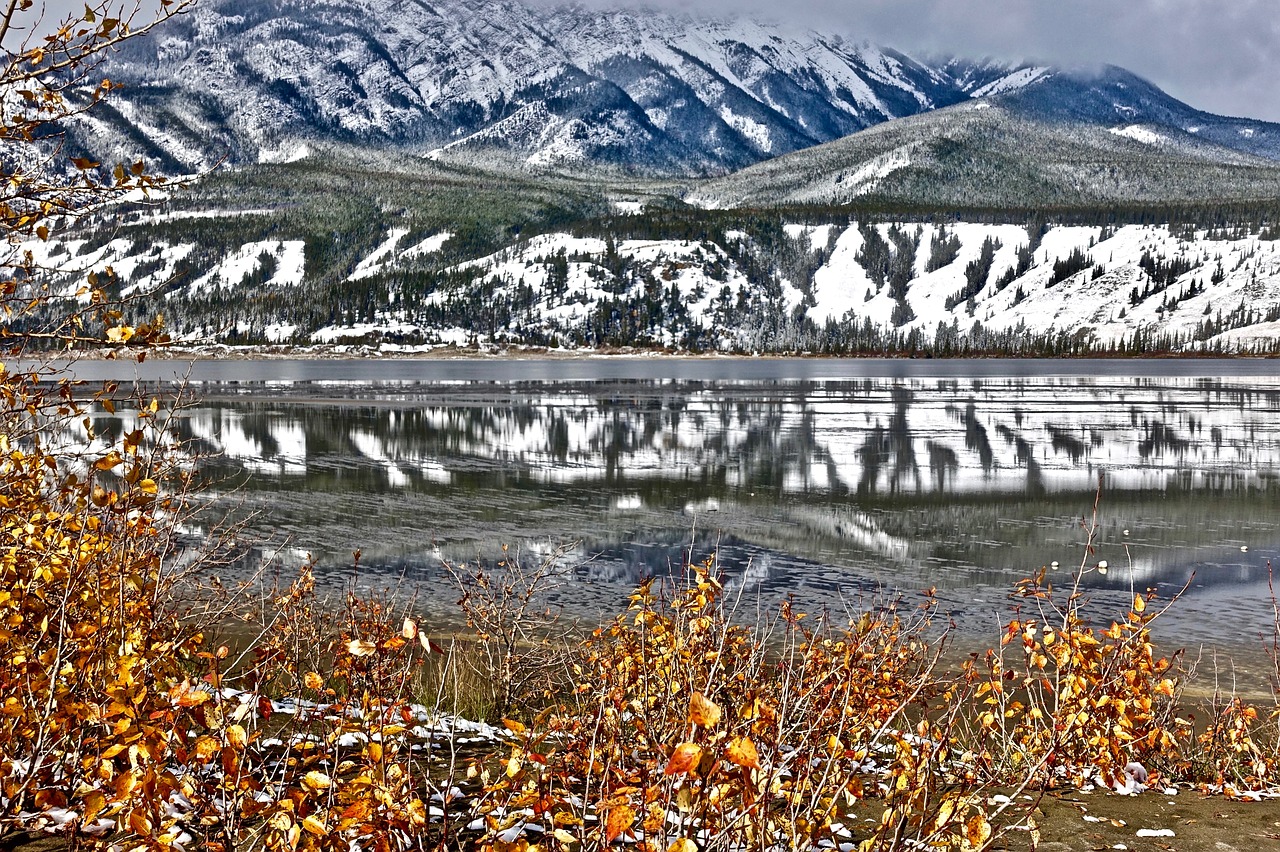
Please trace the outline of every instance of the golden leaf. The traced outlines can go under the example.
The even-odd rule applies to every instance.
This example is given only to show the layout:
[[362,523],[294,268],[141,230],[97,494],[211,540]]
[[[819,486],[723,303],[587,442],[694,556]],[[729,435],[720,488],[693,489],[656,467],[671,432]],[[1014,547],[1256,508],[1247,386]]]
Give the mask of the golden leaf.
[[236,749],[243,749],[247,744],[247,734],[244,728],[237,723],[228,727],[226,731],[226,737],[229,744]]
[[990,838],[992,833],[991,826],[983,815],[977,813],[965,822],[965,839],[971,848],[982,848]]
[[207,736],[202,736],[196,741],[194,749],[197,759],[201,762],[207,762],[216,755],[220,747],[218,743],[213,737]]
[[523,735],[526,731],[525,725],[515,720],[505,718],[501,720],[503,724],[508,730],[517,735]]
[[1137,594],[1134,599],[1133,606],[1133,611],[1140,614],[1144,612],[1146,607],[1146,603],[1141,594]]
[[319,836],[323,836],[327,830],[324,822],[318,819],[313,815],[309,815],[303,819],[301,825],[304,830],[312,834]]
[[84,813],[82,819],[82,823],[87,825],[93,822],[101,811],[104,809],[106,802],[104,794],[98,790],[93,790],[84,796]]
[[667,852],[697,852],[697,846],[695,842],[688,838],[679,838],[672,843],[668,848]]
[[688,773],[694,771],[701,759],[703,749],[695,743],[684,742],[675,748],[664,770],[664,775],[668,776]]
[[721,708],[700,692],[695,692],[691,697],[689,709],[689,721],[696,725],[704,727],[714,727],[721,718]]
[[119,465],[123,462],[123,458],[115,451],[112,451],[95,463],[95,469],[102,471],[107,471],[111,470]]
[[306,673],[304,677],[304,684],[309,690],[318,691],[323,688],[323,678],[317,673],[312,671]]
[[744,768],[753,769],[760,768],[758,753],[754,744],[749,738],[741,737],[731,741],[727,747],[726,756],[731,763]]

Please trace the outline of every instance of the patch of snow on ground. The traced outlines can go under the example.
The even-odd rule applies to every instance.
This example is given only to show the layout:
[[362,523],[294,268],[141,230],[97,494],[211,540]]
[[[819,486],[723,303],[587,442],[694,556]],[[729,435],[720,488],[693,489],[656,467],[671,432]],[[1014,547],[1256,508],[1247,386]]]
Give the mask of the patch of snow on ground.
[[1123,128],[1110,128],[1109,132],[1117,136],[1125,137],[1149,145],[1157,146],[1165,144],[1169,141],[1167,137],[1140,125],[1131,125]]
[[285,164],[298,162],[312,155],[312,150],[307,144],[300,144],[286,145],[274,150],[260,150],[258,160],[259,164]]
[[371,277],[382,270],[386,261],[393,253],[400,240],[409,233],[409,229],[400,227],[391,229],[386,240],[381,244],[369,255],[360,261],[356,268],[346,280],[355,281]]
[[442,231],[400,252],[400,258],[412,258],[432,254],[440,250],[454,235],[452,231]]
[[1052,70],[1048,67],[1032,67],[1019,70],[1000,78],[977,89],[970,94],[971,98],[982,98],[1017,90],[1023,88],[1040,79]]
[[719,112],[721,119],[747,139],[761,151],[772,154],[774,143],[768,128],[763,124],[747,116],[737,114],[727,106],[722,106]]

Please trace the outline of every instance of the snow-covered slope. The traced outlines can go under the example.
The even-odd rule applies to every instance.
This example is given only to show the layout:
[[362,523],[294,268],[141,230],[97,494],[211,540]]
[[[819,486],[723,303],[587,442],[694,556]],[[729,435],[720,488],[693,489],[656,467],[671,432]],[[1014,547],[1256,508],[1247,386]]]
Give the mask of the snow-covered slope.
[[847,204],[868,195],[917,204],[997,207],[1263,199],[1280,197],[1280,167],[1274,161],[1217,145],[1193,135],[1148,124],[1107,125],[1058,122],[1019,115],[998,98],[982,99],[883,124],[840,140],[766,161],[695,187],[687,200],[704,207],[785,204]]
[[718,22],[649,11],[589,11],[580,7],[530,7],[517,2],[366,0],[210,0],[151,38],[135,42],[112,64],[111,77],[130,86],[114,108],[80,130],[86,143],[127,125],[130,137],[120,145],[188,163],[204,162],[229,148],[240,161],[274,157],[295,136],[447,149],[453,156],[488,145],[516,149],[533,164],[554,165],[589,160],[668,170],[724,170],[842,136],[893,117],[911,114],[964,98],[947,75],[900,54],[811,32],[788,32],[748,22]]
[[1165,226],[1102,227],[960,223],[861,223],[722,231],[701,239],[625,238],[546,233],[458,263],[460,245],[448,231],[406,241],[406,230],[392,227],[356,265],[343,286],[363,295],[360,310],[316,297],[334,291],[323,270],[310,268],[301,240],[255,240],[216,256],[193,254],[191,244],[117,236],[100,245],[52,240],[35,246],[38,262],[65,268],[72,284],[89,271],[112,267],[124,294],[157,289],[182,260],[187,276],[164,287],[151,306],[185,339],[318,343],[385,341],[464,344],[485,341],[563,345],[635,345],[746,351],[812,349],[893,334],[940,347],[996,333],[1045,340],[1068,338],[1096,351],[1143,342],[1185,350],[1269,351],[1280,336],[1280,236],[1272,229],[1199,230]]

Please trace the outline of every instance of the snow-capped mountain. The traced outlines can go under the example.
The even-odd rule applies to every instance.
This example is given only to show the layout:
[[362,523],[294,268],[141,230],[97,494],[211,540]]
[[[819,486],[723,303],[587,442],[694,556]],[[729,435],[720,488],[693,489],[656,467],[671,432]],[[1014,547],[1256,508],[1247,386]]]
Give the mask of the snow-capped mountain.
[[308,140],[355,142],[412,150],[455,161],[498,150],[531,167],[598,162],[646,172],[716,174],[837,139],[872,126],[976,98],[995,98],[1007,109],[1044,118],[1121,126],[1154,123],[1232,148],[1272,156],[1279,152],[1277,127],[1259,122],[1234,122],[1199,113],[1117,68],[1090,75],[1036,66],[954,60],[929,62],[837,36],[744,21],[722,22],[649,11],[591,11],[576,7],[534,7],[510,0],[204,0],[195,11],[128,45],[106,71],[128,88],[76,130],[77,142],[103,156],[145,156],[169,168],[204,167],[226,156],[239,163],[288,159]]

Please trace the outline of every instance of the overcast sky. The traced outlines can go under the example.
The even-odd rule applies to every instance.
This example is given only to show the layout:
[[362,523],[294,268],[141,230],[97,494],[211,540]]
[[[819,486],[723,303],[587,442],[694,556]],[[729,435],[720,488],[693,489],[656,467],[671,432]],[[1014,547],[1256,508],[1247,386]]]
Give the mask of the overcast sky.
[[[787,22],[894,47],[911,54],[942,53],[973,57],[988,55],[1011,60],[1031,59],[1070,65],[1115,64],[1131,70],[1193,106],[1218,113],[1280,121],[1280,4],[1275,0],[786,0],[650,0],[642,4],[680,11],[725,17],[743,13],[764,19],[780,18],[779,5],[784,6]],[[83,0],[50,0],[49,8],[58,12],[83,9]],[[628,0],[579,0],[588,7],[628,5]]]

